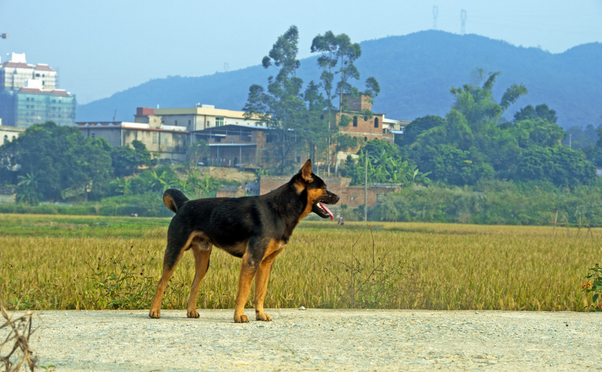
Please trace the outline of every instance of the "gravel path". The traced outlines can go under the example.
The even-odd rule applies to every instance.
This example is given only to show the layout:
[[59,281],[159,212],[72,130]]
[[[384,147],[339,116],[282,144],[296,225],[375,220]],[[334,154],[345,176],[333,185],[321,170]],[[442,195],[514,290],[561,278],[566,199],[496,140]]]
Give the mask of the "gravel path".
[[[185,310],[163,310],[161,320],[148,319],[147,311],[39,311],[35,323],[40,327],[32,337],[32,347],[38,354],[42,366],[54,365],[56,371],[213,371],[242,370],[281,371],[296,370],[319,371],[324,370],[373,371],[408,370],[415,371],[439,369],[448,370],[507,371],[513,370],[568,371],[599,370],[602,366],[602,313],[548,312],[456,311],[275,309],[267,311],[275,321],[238,324],[232,322],[233,310],[200,310],[200,319],[187,319]],[[253,314],[253,309],[247,309],[247,314]]]

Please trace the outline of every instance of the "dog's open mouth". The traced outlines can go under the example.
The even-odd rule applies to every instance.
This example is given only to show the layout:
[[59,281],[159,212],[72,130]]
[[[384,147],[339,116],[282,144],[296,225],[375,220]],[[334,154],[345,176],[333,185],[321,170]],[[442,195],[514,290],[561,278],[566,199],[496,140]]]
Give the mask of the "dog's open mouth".
[[334,216],[332,212],[321,202],[317,201],[313,204],[312,211],[318,215],[323,218],[329,218],[334,221]]

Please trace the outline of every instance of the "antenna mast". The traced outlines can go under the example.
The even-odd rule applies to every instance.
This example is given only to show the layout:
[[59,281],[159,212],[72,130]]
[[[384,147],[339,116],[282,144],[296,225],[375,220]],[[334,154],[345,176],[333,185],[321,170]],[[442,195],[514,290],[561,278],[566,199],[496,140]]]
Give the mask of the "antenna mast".
[[464,35],[465,33],[465,26],[466,22],[467,14],[466,10],[462,9],[461,12],[461,35]]
[[438,6],[434,5],[433,8],[432,12],[433,18],[433,30],[437,30],[437,22],[438,10]]

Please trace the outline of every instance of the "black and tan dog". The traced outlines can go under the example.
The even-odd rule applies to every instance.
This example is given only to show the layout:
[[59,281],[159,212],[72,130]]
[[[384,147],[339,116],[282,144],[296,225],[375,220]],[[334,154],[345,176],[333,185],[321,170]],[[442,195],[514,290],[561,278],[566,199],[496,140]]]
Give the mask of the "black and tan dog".
[[176,266],[186,250],[192,249],[195,260],[195,274],[188,303],[187,316],[191,318],[200,317],[195,307],[200,283],[207,271],[212,247],[216,246],[237,257],[242,258],[242,263],[235,306],[234,320],[238,323],[248,322],[248,317],[244,313],[244,307],[251,289],[252,281],[255,276],[255,296],[254,301],[257,320],[270,321],[271,317],[264,312],[263,305],[272,264],[274,260],[288,242],[297,224],[312,212],[323,218],[333,218],[332,212],[323,204],[336,204],[340,197],[328,191],[323,180],[312,173],[311,161],[309,159],[299,172],[287,183],[265,195],[239,198],[215,198],[188,200],[180,191],[171,189],[165,192],[163,198],[167,207],[176,213],[171,222],[168,231],[167,247],[165,252],[162,277],[159,282],[149,315],[152,318],[159,318],[161,301],[168,282]]

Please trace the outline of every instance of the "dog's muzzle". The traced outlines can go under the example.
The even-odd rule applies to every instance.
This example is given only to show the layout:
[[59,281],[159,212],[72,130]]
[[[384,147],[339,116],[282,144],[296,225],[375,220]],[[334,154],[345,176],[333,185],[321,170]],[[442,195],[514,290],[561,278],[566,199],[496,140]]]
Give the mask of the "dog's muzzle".
[[329,218],[334,221],[334,216],[332,212],[327,208],[325,204],[335,204],[341,199],[335,194],[328,191],[327,190],[326,194],[316,199],[312,207],[312,211],[322,218]]

